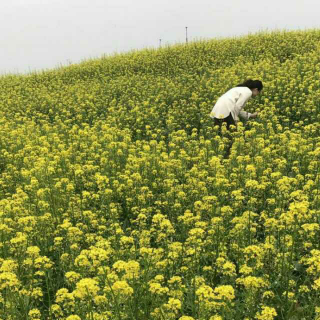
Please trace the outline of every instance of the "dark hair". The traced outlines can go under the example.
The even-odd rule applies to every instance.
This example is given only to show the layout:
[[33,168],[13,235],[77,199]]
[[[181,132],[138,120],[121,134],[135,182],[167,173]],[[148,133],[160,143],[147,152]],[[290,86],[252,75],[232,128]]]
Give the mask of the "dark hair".
[[252,89],[257,88],[260,92],[263,89],[263,85],[261,81],[259,80],[255,80],[249,79],[247,80],[241,84],[237,85],[237,87],[249,87],[247,88]]

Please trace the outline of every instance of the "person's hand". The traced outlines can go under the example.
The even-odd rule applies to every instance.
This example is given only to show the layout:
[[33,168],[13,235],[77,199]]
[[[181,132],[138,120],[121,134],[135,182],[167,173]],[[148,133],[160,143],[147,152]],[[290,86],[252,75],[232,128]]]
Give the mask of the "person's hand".
[[250,118],[254,118],[253,119],[258,117],[259,113],[257,112],[253,113],[252,113],[250,117]]

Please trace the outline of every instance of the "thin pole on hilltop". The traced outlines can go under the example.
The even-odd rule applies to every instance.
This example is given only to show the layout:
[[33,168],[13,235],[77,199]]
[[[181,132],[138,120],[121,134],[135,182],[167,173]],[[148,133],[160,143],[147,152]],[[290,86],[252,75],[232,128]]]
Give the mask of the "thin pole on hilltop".
[[188,27],[186,27],[186,43],[188,43],[188,35],[187,31]]

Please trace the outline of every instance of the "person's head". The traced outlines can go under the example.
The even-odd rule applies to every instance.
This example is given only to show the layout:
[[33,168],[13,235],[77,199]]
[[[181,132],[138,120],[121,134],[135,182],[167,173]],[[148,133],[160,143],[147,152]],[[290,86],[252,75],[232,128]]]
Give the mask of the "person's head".
[[252,96],[254,97],[260,94],[263,88],[263,85],[261,81],[259,80],[255,80],[249,79],[247,80],[241,84],[240,84],[236,87],[248,87],[252,92]]

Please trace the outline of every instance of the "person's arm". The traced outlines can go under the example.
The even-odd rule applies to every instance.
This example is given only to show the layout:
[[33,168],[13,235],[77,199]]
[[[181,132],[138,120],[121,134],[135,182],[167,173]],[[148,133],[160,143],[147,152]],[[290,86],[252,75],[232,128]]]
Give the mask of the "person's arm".
[[246,112],[242,111],[242,109],[246,103],[252,95],[252,93],[251,91],[247,91],[249,92],[241,93],[237,101],[236,102],[234,109],[235,109],[235,114],[237,118],[237,119],[234,120],[239,120],[239,116],[243,117],[247,120],[248,120],[251,114],[250,114]]
[[258,112],[252,113],[251,113],[244,111],[240,111],[239,116],[244,119],[246,120],[253,119],[258,117]]
[[257,118],[259,114],[258,112],[254,112],[256,113],[252,113],[250,117],[251,118]]
[[245,120],[247,120],[252,117],[252,114],[248,112],[244,111],[240,111],[239,114],[239,116]]

